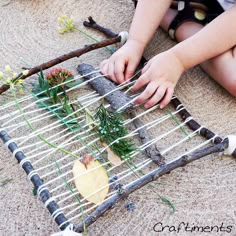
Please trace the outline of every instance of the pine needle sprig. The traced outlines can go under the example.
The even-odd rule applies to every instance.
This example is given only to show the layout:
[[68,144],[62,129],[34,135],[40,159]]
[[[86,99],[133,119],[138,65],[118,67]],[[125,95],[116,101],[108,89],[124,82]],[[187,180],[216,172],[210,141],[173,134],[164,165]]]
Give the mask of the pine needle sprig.
[[134,144],[131,140],[127,138],[122,138],[128,134],[128,129],[124,126],[123,121],[123,117],[121,113],[116,112],[109,110],[104,107],[104,105],[100,105],[97,109],[95,116],[95,119],[97,119],[99,123],[98,128],[98,133],[100,140],[110,146],[114,153],[118,155],[121,159],[121,160],[130,159],[131,155],[131,153],[137,150],[137,149],[134,145]]

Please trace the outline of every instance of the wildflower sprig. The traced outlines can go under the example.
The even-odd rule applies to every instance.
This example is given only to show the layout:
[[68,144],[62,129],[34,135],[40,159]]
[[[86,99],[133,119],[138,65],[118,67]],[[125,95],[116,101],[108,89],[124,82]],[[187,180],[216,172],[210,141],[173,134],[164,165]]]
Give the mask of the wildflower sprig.
[[61,68],[56,68],[54,69],[53,69],[47,73],[46,78],[51,86],[55,86],[63,83],[69,78],[72,79],[74,78],[73,75],[69,70]]
[[[11,88],[15,88],[14,87],[22,84],[24,80],[22,79],[20,78],[24,76],[25,76],[30,72],[27,70],[23,70],[20,74],[16,74],[18,73],[12,71],[11,67],[8,65],[5,66],[5,70],[4,72],[0,71],[0,81],[3,81],[7,86],[8,84]],[[22,89],[23,88],[20,88],[20,92],[23,92]]]
[[[61,68],[56,68],[49,71],[45,77],[42,70],[41,70],[39,75],[38,78],[38,84],[33,84],[34,88],[33,93],[39,97],[48,97],[49,99],[43,103],[47,104],[46,105],[50,106],[54,104],[58,104],[58,103],[62,105],[62,109],[58,109],[57,113],[63,117],[69,115],[74,112],[75,108],[75,104],[72,105],[70,101],[69,97],[66,91],[66,87],[71,88],[76,86],[82,82],[78,80],[74,82],[74,77],[72,73],[69,70]],[[76,117],[74,114],[71,118]],[[72,122],[73,124],[76,122]]]
[[74,31],[76,28],[74,20],[72,17],[69,17],[65,15],[63,16],[62,16],[58,18],[58,21],[60,24],[59,28],[58,26],[59,33],[63,34],[71,31]]
[[[59,17],[58,18],[59,25],[58,29],[60,34],[64,34],[70,32],[72,32],[76,30],[83,34],[84,35],[88,38],[98,43],[100,41],[98,40],[89,34],[79,28],[75,25],[75,21],[74,21],[73,17],[69,17],[69,16],[64,15]],[[115,50],[107,47],[104,47],[112,53],[114,53]]]

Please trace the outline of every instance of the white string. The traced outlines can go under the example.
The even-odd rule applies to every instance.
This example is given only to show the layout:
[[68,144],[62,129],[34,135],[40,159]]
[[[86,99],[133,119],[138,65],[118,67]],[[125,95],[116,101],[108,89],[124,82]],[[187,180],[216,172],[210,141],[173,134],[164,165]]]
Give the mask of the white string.
[[[163,138],[172,133],[178,129],[179,129],[185,125],[189,120],[192,120],[190,119],[186,119],[185,121],[174,128],[175,129],[170,130],[164,134],[159,136],[159,137],[153,139],[145,143],[145,146],[143,144],[141,150],[143,150],[146,148],[152,145]],[[144,147],[144,149],[143,149],[143,145]]]
[[[123,83],[118,86],[115,89],[100,97],[99,97],[97,101],[98,101],[103,98],[107,96],[111,93],[129,85],[130,84],[125,82]],[[35,131],[31,136],[26,138],[20,145],[23,145],[21,144],[27,141],[31,138],[38,135],[39,131],[44,130],[49,127],[60,122],[61,121],[57,121],[53,123],[54,124],[49,125],[46,127],[40,130]],[[90,103],[76,111],[72,113],[66,117],[61,120],[63,120],[69,117],[82,110],[83,108],[84,110],[87,106],[92,104],[94,102]],[[84,82],[85,83],[86,83],[94,79],[98,79],[96,78],[101,77],[101,75],[97,76],[96,76],[89,80]],[[133,78],[135,75],[139,73],[138,71],[134,76],[129,79],[129,80]],[[77,85],[81,87],[83,83]],[[37,100],[36,102],[39,102],[40,100],[39,101]],[[75,85],[74,89],[76,87]],[[50,128],[49,130],[51,130]]]
[[[171,117],[171,115],[168,115],[163,118],[165,119],[159,119],[159,122],[157,123],[156,124],[160,123],[162,121],[163,121],[169,117]],[[150,124],[147,124],[145,125],[142,127],[141,127],[134,131],[138,131],[136,130],[143,128],[144,126],[148,126]],[[56,171],[57,170],[50,172],[51,173],[55,173]],[[73,162],[71,162],[70,164],[69,162],[69,166],[71,164],[72,166]],[[102,153],[106,148],[101,151]],[[152,109],[148,110],[151,111],[151,110]],[[173,113],[178,113],[176,112],[175,112]],[[152,122],[151,122],[149,123],[154,123]],[[127,135],[130,136],[130,135],[131,134]]]
[[[210,141],[208,141],[203,144],[198,146],[197,148],[203,145],[206,145],[204,144]],[[190,137],[186,137],[182,140],[186,140]],[[198,130],[194,132],[195,133],[197,133]],[[90,196],[85,197],[88,198]],[[192,151],[191,149],[190,153]],[[122,178],[118,179],[121,180],[121,179]],[[100,191],[102,190],[97,190]],[[180,142],[179,141],[179,143],[180,143]],[[151,163],[151,160],[150,161]],[[132,171],[132,173],[133,173],[133,172]],[[82,200],[81,199],[81,201],[82,201]]]
[[[33,165],[35,165],[47,158],[51,156],[49,155],[51,155],[57,151],[63,148],[63,149],[73,144],[75,144],[79,142],[81,142],[81,140],[85,140],[85,139],[89,137],[90,136],[86,136],[84,139],[84,137],[80,138],[80,140],[78,140],[78,139],[71,142],[68,142],[71,140],[69,139],[63,142],[59,145],[58,144],[57,148],[53,148],[46,150],[46,152],[40,152],[45,154],[46,153],[48,154],[45,155],[41,158],[34,162]],[[73,139],[74,139],[74,137],[70,138]],[[32,159],[32,156],[31,157]]]
[[14,150],[12,154],[13,157],[16,157],[16,153],[22,151],[18,148]]
[[[190,120],[191,119],[187,120],[183,123],[177,127],[173,129],[172,130],[171,132],[167,132],[166,134],[160,136],[158,139],[156,138],[152,140],[151,139],[152,143],[152,144],[156,142],[162,138],[167,136],[167,135],[171,133],[177,129],[181,127]],[[93,171],[100,167],[98,165],[98,167],[88,170],[86,173],[78,175],[79,176],[75,176],[69,180],[68,179],[68,183],[69,183],[75,179],[92,171]],[[64,186],[64,184],[63,184],[59,186],[58,186],[52,190],[50,191],[53,192]],[[143,150],[149,146],[150,146],[150,144],[148,145],[146,144],[148,143],[144,144],[142,148],[140,149]],[[147,161],[144,166],[152,162],[152,160]],[[70,171],[66,173],[61,176],[62,177],[66,176],[69,172],[70,173],[72,172]],[[54,179],[53,182],[58,179],[60,178],[58,177]],[[133,156],[137,154],[135,152],[135,154]],[[120,173],[123,174],[123,172]],[[52,182],[52,181],[53,180],[49,181]],[[48,182],[47,184],[49,184]],[[131,173],[132,175],[132,172]]]
[[128,39],[128,37],[129,33],[127,31],[123,31],[119,33],[119,35],[121,38],[121,40],[119,44],[120,44],[120,46],[124,45]]
[[10,144],[16,142],[12,139],[9,140],[4,144],[7,149],[8,149]]
[[[85,131],[84,132],[76,133],[72,135],[71,133],[66,133],[65,135],[61,136],[55,140],[54,141],[53,143],[51,140],[50,144],[55,145],[56,145],[56,142],[60,141],[62,139],[66,138],[67,136],[71,136],[70,138],[65,140],[65,141],[60,144],[62,145],[68,143],[69,141],[73,139],[77,139],[77,141],[79,140],[78,137],[84,138],[79,135],[82,135]],[[51,151],[49,150],[55,150],[55,147],[50,146],[49,149],[39,152],[38,150],[36,147],[35,151],[36,149],[38,152],[33,155],[29,155],[29,154],[34,153],[34,150],[30,152],[27,153],[28,158],[31,159],[46,153],[49,152]],[[48,146],[48,144],[45,144],[45,146]]]
[[[40,148],[44,148],[42,147],[49,146],[42,140],[39,141],[31,144],[26,145],[21,147],[22,150],[25,150],[32,147],[33,146],[39,147]],[[47,139],[48,141],[53,142],[57,140],[58,139],[59,139],[59,141],[61,136],[59,136],[61,133],[63,133],[67,131],[69,131],[70,128],[64,128],[63,130],[59,132],[49,136]],[[58,135],[59,137],[60,138],[53,139],[51,139],[57,137]],[[68,133],[68,135],[70,134],[71,136],[71,133]]]
[[32,171],[28,174],[28,178],[31,182],[31,178],[36,175],[40,176],[39,175],[34,169],[33,171]]
[[51,197],[44,203],[45,207],[46,209],[50,203],[56,200],[54,197]]
[[[137,164],[136,163],[136,167],[140,167],[142,168],[148,164],[149,164],[153,161],[150,161],[150,159],[147,159],[143,161]],[[118,177],[124,175],[126,173],[131,173],[131,174],[133,173],[133,169],[131,169],[130,167],[125,170],[121,172],[116,175]],[[60,204],[71,198],[72,197],[71,195],[59,201],[58,200],[58,204]],[[120,177],[118,180],[108,184],[108,185],[105,186],[110,186],[117,182],[120,182],[118,181],[122,179]],[[83,174],[78,177],[77,176],[74,178],[78,178],[83,175],[88,174],[86,173]],[[113,167],[109,169],[106,171],[109,173]],[[124,160],[123,164],[125,162]],[[57,195],[56,198],[58,198]],[[95,170],[98,168],[94,169]],[[91,196],[93,196],[92,194]],[[87,199],[87,196],[86,197]]]
[[23,168],[23,165],[27,162],[31,164],[30,159],[29,161],[26,157],[25,159],[21,160],[19,164],[20,164],[21,168]]
[[[69,223],[70,222],[75,219],[79,217],[81,217],[81,215],[86,213],[90,211],[102,203],[98,203],[100,204],[95,204],[95,206],[93,206],[93,207],[83,211],[83,212],[75,216],[68,219]],[[92,193],[87,196],[81,200],[81,202],[85,201],[88,198],[101,191],[105,188],[106,188],[110,185],[106,185],[104,186],[95,192]],[[132,172],[125,175],[120,178],[119,180],[123,180],[122,179],[127,177],[134,172],[136,172],[142,168],[143,167],[139,167],[135,169]],[[145,165],[146,165],[150,163],[146,163]],[[69,211],[66,215],[70,213]],[[109,199],[104,200],[106,201]],[[112,197],[111,195],[110,199]],[[151,160],[150,162],[152,162]],[[116,180],[115,182],[117,182]]]
[[[155,123],[153,122],[157,122],[154,124],[155,125],[159,124],[169,118],[173,115],[179,112],[180,111],[176,111],[171,114],[167,115],[162,118],[157,118],[157,119],[142,126],[138,128],[132,132],[125,136],[119,139],[119,140],[123,138],[135,136],[133,135],[137,135],[137,134],[136,130],[137,131],[147,126],[150,126],[148,125]],[[114,143],[115,142],[113,142],[103,149],[100,150],[100,153],[102,153],[106,150],[108,150],[106,149]],[[146,114],[148,112],[152,110],[153,109],[149,109],[149,111],[147,111],[139,115],[138,117],[141,117],[142,114]],[[53,170],[55,171],[50,172],[51,174],[57,172],[57,170]],[[69,165],[72,165],[73,163],[74,162],[70,162]],[[45,177],[48,176],[46,173]],[[51,166],[53,165],[55,164],[51,164]],[[152,124],[152,128],[153,126]]]
[[[86,106],[82,108],[82,110],[91,105],[95,102],[98,101],[106,96],[110,94],[110,92],[105,95],[101,96],[95,93],[91,93],[91,96],[85,96],[81,98],[78,98],[78,101],[81,102],[85,101]],[[185,120],[184,122],[173,129],[162,135],[153,139],[141,146],[143,150],[155,143],[159,140],[166,136],[170,134],[184,125],[190,120],[192,119],[191,116],[190,118]],[[50,148],[47,152],[48,154],[43,159],[51,155],[59,149],[76,143],[80,141],[76,140],[71,142],[70,141],[74,139],[71,137],[70,139],[63,142],[59,145],[57,149]],[[194,132],[165,150],[165,152],[170,151],[172,147],[173,148],[179,145],[183,142],[187,140],[191,137],[197,134],[197,132],[200,132],[203,127],[201,127],[196,131],[194,131]],[[153,126],[163,122],[163,120],[168,118],[172,116],[168,115],[167,115],[163,118],[159,118],[144,125],[141,127],[148,127],[148,129],[152,128]],[[118,176],[122,176],[118,181],[122,179],[126,178],[134,172],[138,170],[133,170],[127,169],[117,174]],[[64,173],[60,176],[48,182],[38,190],[40,194],[46,187],[45,186],[50,184],[64,176],[66,176],[71,173],[71,171],[67,171],[69,172]],[[144,165],[139,166],[139,168],[143,168],[147,165],[153,162],[151,161],[153,160],[147,159],[142,162],[138,164],[138,165],[142,163]],[[125,137],[133,137],[131,136],[137,135],[137,131],[142,128],[138,127],[136,130],[125,136],[120,138],[121,139]],[[50,124],[46,129],[42,129],[36,130],[37,133],[42,131],[43,132],[51,131],[50,127],[52,126]],[[184,109],[184,107],[181,103],[176,109],[176,113],[171,113],[173,114],[177,114],[180,110]],[[30,180],[33,176],[38,174],[35,169],[35,171],[32,171],[28,176]],[[209,142],[210,141],[207,141],[190,150],[189,152],[191,152],[196,149]],[[56,218],[60,213],[61,215],[61,209],[60,208],[57,212],[52,215]],[[120,108],[119,107],[119,111],[135,100],[135,97],[134,99],[126,104]],[[78,208],[68,212],[67,216],[72,214],[73,213],[79,208],[81,208],[81,206],[78,207]],[[135,117],[136,118],[126,120],[126,124],[128,124],[138,117]],[[32,156],[36,157],[45,153],[45,152],[41,151],[38,156],[37,154]],[[52,193],[53,192],[59,189],[58,186],[56,188],[52,189]],[[86,199],[90,197],[90,195],[82,199],[81,201],[85,201]],[[91,193],[91,196],[102,190],[103,189],[99,190],[95,190],[97,191],[95,193]],[[93,208],[90,208],[85,211],[85,213],[97,206],[96,204]],[[213,141],[218,136],[216,135],[210,140]],[[25,162],[22,161],[21,165],[23,166],[23,164],[30,160],[25,160]],[[145,114],[147,114],[146,111],[142,113],[141,112],[141,116]],[[133,152],[133,156],[137,155],[137,152]],[[31,121],[32,122],[36,120],[35,116]],[[34,164],[40,162],[38,161],[42,159],[38,159]],[[68,165],[69,164],[74,163],[72,162],[63,166],[63,167]],[[91,203],[84,203],[84,206],[89,204]],[[149,112],[155,109],[154,107],[154,109],[151,109],[147,112]],[[108,196],[113,196],[110,192]],[[82,138],[92,137],[88,135],[88,136]],[[60,137],[55,140],[60,140],[61,138]],[[75,177],[69,180],[71,182]],[[22,144],[26,142],[24,139]],[[118,89],[122,89],[123,87],[122,86]],[[116,168],[113,165],[112,169]],[[92,141],[96,141],[99,139],[96,139]],[[104,150],[108,147],[104,148],[101,150]],[[105,163],[103,164],[109,164],[109,162]],[[109,186],[114,183],[114,182],[108,185]],[[9,127],[15,127],[16,125],[12,126]],[[20,148],[22,149],[26,147],[27,146]],[[160,105],[156,105],[156,109],[158,106]],[[41,144],[44,141],[40,141]],[[160,152],[164,154],[164,151]],[[50,176],[47,173],[46,176]],[[65,201],[60,201],[60,203],[61,203]],[[72,217],[70,220],[75,218]],[[138,116],[139,117],[140,117],[140,113]],[[17,152],[13,153],[15,155],[16,153]],[[59,194],[62,196],[62,193]],[[73,204],[69,205],[71,207],[72,205]],[[134,82],[130,82],[130,84],[132,83]],[[11,141],[10,143],[7,145],[10,145]],[[87,145],[89,146],[91,143]],[[39,169],[37,171],[41,169],[39,167]],[[74,207],[75,203],[73,203]],[[65,208],[69,208],[68,206]],[[40,118],[41,116],[37,117]],[[63,131],[60,132],[64,132],[64,129]],[[32,153],[34,152],[29,151]],[[65,156],[68,157],[69,155]],[[52,136],[55,137],[55,135]],[[7,123],[10,121],[6,122]],[[94,134],[89,134],[92,135]],[[64,197],[64,192],[63,195]],[[105,201],[108,199],[104,200]]]
[[[51,114],[47,116],[44,115],[46,114],[42,114],[30,119],[28,119],[28,122],[32,123],[30,124],[47,119],[51,117],[55,117],[55,114],[53,114],[50,112],[52,111],[48,112],[49,113]],[[15,127],[15,128],[10,130],[8,133],[10,134],[16,131],[16,130],[28,125],[27,121],[24,121],[17,124],[14,124],[7,127],[4,127],[7,129]],[[12,120],[16,120],[15,118]]]
[[[11,119],[9,120],[8,118],[7,121],[1,126],[4,126],[8,128],[11,128],[11,126],[7,126],[9,127],[5,126],[10,123],[14,120],[16,120],[24,115],[20,114],[16,116],[15,116]],[[36,109],[28,111],[29,112],[24,112],[25,116],[26,115],[32,114],[40,111],[45,111],[45,108],[39,108],[41,109]],[[59,109],[58,105],[60,104],[56,104],[52,106],[57,108],[55,110]],[[22,107],[22,111],[26,110],[27,106],[23,108]],[[43,114],[51,113],[51,111],[48,111]],[[42,116],[42,114],[38,115],[41,116]],[[13,128],[15,126],[14,124]],[[30,106],[32,105],[31,103]]]

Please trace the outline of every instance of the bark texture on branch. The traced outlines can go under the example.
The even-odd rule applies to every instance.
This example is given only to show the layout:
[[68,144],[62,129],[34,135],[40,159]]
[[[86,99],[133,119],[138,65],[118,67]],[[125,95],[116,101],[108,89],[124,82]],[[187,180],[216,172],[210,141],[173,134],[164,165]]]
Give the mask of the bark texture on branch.
[[[80,64],[77,68],[78,72],[82,75],[85,80],[90,80],[89,85],[102,96],[106,94],[108,94],[105,98],[114,110],[117,110],[124,106],[124,110],[126,110],[132,107],[134,105],[130,103],[132,99],[128,96],[119,90],[114,83],[104,77],[101,73],[97,72],[98,73],[91,73],[95,71],[95,70],[93,66],[86,64]],[[128,102],[130,104],[126,106],[125,106]],[[116,92],[112,90],[117,89]]]
[[[154,163],[160,166],[164,164],[165,164],[165,159],[161,154],[156,144],[154,144],[146,148],[145,149],[146,156],[151,159]],[[149,143],[147,142],[151,141],[151,138],[146,128],[142,128],[138,130],[139,136],[139,138],[142,144]],[[134,125],[137,129],[143,126],[144,125],[142,121],[141,120],[137,118],[138,119],[134,119],[133,122]],[[130,114],[131,118],[134,118],[138,115],[133,111],[132,111],[128,114]]]

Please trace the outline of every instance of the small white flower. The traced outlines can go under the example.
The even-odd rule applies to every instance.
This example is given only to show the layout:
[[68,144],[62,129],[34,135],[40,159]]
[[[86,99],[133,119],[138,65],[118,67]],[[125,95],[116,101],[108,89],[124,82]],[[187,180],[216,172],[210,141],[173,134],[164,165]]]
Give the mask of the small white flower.
[[27,76],[29,72],[29,70],[23,70],[22,73],[24,76]]
[[60,23],[64,22],[64,17],[62,16],[60,17],[58,17],[58,22]]
[[11,78],[8,77],[6,80],[6,84],[9,85],[13,84],[12,83]]
[[8,74],[9,73],[12,71],[10,66],[8,65],[5,66],[5,70]]
[[17,73],[13,73],[12,77],[14,80],[17,76]]

